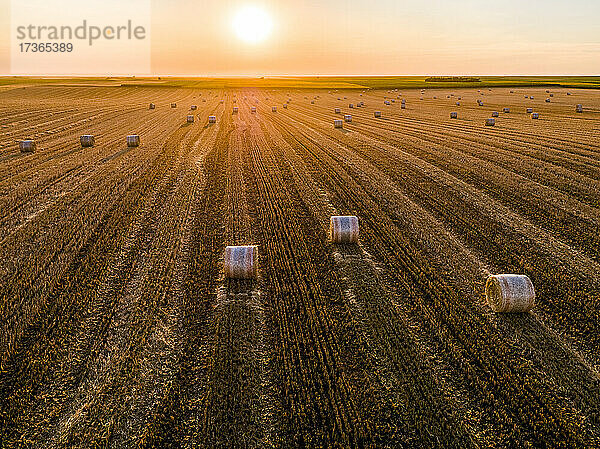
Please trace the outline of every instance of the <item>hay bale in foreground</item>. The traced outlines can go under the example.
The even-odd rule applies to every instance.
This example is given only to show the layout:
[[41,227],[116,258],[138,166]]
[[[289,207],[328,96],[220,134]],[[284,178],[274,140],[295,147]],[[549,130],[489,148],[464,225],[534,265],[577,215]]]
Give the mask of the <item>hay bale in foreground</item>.
[[359,233],[359,222],[357,216],[332,216],[330,220],[330,241],[335,244],[354,244],[358,243]]
[[233,279],[254,279],[257,277],[258,269],[258,246],[226,246],[224,254],[224,273],[226,278]]
[[335,119],[337,120],[334,120],[334,128],[343,128],[343,121],[339,119]]
[[126,139],[127,141],[127,146],[130,147],[138,147],[140,144],[140,136],[138,135],[128,135]]
[[80,136],[80,142],[81,146],[85,148],[88,147],[93,147],[95,144],[95,137],[92,135],[84,135]]
[[35,152],[36,148],[36,144],[34,140],[24,140],[19,142],[19,147],[21,152],[24,153],[31,153]]
[[535,292],[534,287],[529,277],[524,275],[507,274],[491,275],[487,280],[485,289],[486,297],[488,303],[494,312],[501,313],[518,313],[527,312],[533,308],[535,303]]

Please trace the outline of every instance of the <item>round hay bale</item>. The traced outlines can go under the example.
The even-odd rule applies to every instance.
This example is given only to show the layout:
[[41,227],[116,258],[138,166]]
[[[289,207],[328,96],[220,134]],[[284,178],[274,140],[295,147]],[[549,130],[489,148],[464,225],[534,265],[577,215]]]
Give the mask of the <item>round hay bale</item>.
[[209,116],[208,119],[208,123],[210,124],[214,124],[218,121],[217,120],[216,116]]
[[348,123],[351,123],[352,121],[352,115],[346,114],[348,115],[344,115],[344,121]]
[[343,121],[339,119],[335,119],[337,120],[334,120],[334,128],[343,128]]
[[138,135],[128,135],[126,139],[127,141],[127,146],[130,147],[138,147],[140,144],[140,136]]
[[335,114],[341,114],[341,109],[339,108],[335,108],[334,111]]
[[534,119],[539,119],[539,113],[532,113],[531,118]]
[[231,279],[254,279],[257,277],[258,269],[258,246],[226,246],[224,254],[224,273],[226,278]]
[[154,103],[150,103],[149,105],[149,109],[152,110],[154,110],[156,106],[155,105]]
[[233,113],[236,114],[237,114],[239,110],[238,107],[233,107]]
[[451,112],[450,114],[450,118],[453,119],[457,119],[458,117],[458,113],[456,112]]
[[192,105],[190,109],[193,110],[197,110],[197,106],[196,105]]
[[272,112],[277,112],[277,107],[275,106],[272,107]]
[[381,111],[374,111],[374,117],[377,118],[381,118],[382,116],[382,115]]
[[330,220],[330,241],[335,244],[354,244],[358,243],[359,233],[359,222],[357,216],[332,216]]
[[497,111],[493,111],[492,113],[492,117],[499,117],[499,113]]
[[503,112],[506,113],[510,113],[510,108],[506,107],[504,109],[503,107]]
[[487,119],[486,120],[485,125],[488,126],[495,126],[495,119],[493,118],[489,118]]
[[36,148],[36,144],[34,140],[24,140],[19,142],[19,147],[21,152],[24,153],[31,153],[35,152]]
[[576,107],[576,111],[577,113],[581,113],[583,112],[583,108],[582,104],[577,104]]
[[84,135],[80,136],[80,142],[81,146],[85,148],[88,147],[93,147],[95,144],[95,139],[93,135]]
[[256,113],[256,109],[257,111],[256,107],[252,106],[251,109],[251,113]]
[[352,108],[350,109],[354,108],[354,104],[349,104],[349,108]]
[[175,103],[171,103],[171,108],[176,108],[177,106],[177,104]]
[[495,313],[517,313],[528,312],[534,307],[535,301],[535,292],[534,287],[529,277],[524,275],[507,274],[491,275],[487,280],[485,291],[487,302]]
[[548,98],[544,101],[547,103],[550,103],[551,102],[550,98]]
[[533,113],[533,108],[528,108],[527,107],[526,112],[530,114]]
[[187,123],[194,123],[195,120],[194,115],[188,115],[187,118]]
[[287,109],[288,108],[288,104],[286,103],[284,103],[283,106],[284,109]]

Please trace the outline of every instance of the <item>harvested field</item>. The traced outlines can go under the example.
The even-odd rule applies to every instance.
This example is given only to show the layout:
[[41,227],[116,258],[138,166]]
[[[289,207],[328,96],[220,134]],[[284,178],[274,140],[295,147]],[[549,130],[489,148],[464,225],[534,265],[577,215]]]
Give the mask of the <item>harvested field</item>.
[[[381,90],[221,88],[30,84],[0,91],[0,447],[223,447],[258,448],[312,447],[502,448],[511,447],[600,448],[600,91],[552,88],[552,103],[546,103],[545,87],[499,87],[480,93],[474,88],[402,90],[402,100],[387,105],[381,118],[374,115],[391,93]],[[495,314],[485,301],[485,279],[496,273],[527,274],[535,286],[535,307],[527,314]],[[258,246],[258,279],[232,279],[225,276],[223,255],[227,246]],[[329,240],[330,216],[357,216],[361,223],[358,245],[336,245]],[[35,140],[34,153],[21,153],[18,141]],[[336,108],[353,119],[335,129]],[[509,107],[510,114],[499,114],[493,127],[484,125],[486,118]],[[127,147],[126,135],[140,135],[140,147]],[[94,146],[82,147],[81,135],[94,135]],[[191,104],[197,105],[194,123],[185,123]],[[448,120],[459,96],[462,102],[456,119]],[[525,111],[529,106],[540,116],[536,121]]]

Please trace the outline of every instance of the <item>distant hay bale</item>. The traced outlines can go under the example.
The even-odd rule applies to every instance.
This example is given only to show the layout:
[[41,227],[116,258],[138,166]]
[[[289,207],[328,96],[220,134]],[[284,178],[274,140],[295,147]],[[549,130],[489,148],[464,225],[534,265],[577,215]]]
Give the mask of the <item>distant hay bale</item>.
[[531,118],[534,119],[539,119],[539,113],[532,113]]
[[550,93],[550,91],[548,90],[545,91],[546,93]]
[[288,108],[288,104],[286,103],[284,103],[283,106],[284,109],[287,109]]
[[24,153],[31,153],[35,152],[36,148],[36,144],[34,140],[23,140],[19,142],[19,147],[21,152]]
[[388,100],[387,100],[383,102],[385,103],[383,104],[387,105],[391,105],[391,102]]
[[460,106],[460,102],[456,102],[456,106]]
[[550,98],[549,98],[545,99],[546,104],[547,103],[550,103],[551,102]]
[[335,108],[334,111],[335,114],[341,114],[341,109],[339,108]]
[[381,111],[374,111],[374,117],[377,118],[381,118],[382,116],[382,115]]
[[510,113],[510,108],[506,107],[504,109],[503,107],[503,112],[506,113]]
[[401,103],[401,109],[406,109],[406,103]]
[[495,126],[495,119],[493,118],[487,118],[485,124],[487,126]]
[[177,104],[175,103],[171,103],[171,108],[176,108],[177,106]]
[[233,113],[236,114],[240,111],[239,110],[238,107],[233,107]]
[[343,121],[339,119],[335,119],[337,120],[334,120],[334,128],[343,128]]
[[497,111],[493,111],[491,115],[496,118],[499,117],[499,113]]
[[456,112],[451,112],[450,114],[450,118],[453,119],[457,119],[458,117],[458,113]]
[[578,113],[582,113],[583,111],[583,105],[581,104],[577,104],[576,107],[576,112]]
[[252,106],[251,109],[251,113],[256,113],[257,109],[255,106]]
[[530,114],[533,113],[533,108],[528,108],[527,107],[526,112]]
[[80,136],[80,142],[81,146],[85,148],[88,147],[93,147],[95,144],[95,137],[92,135],[84,135]]
[[502,274],[489,276],[486,283],[485,291],[487,302],[495,313],[521,313],[530,311],[535,306],[535,290],[533,284],[528,276],[511,274]]
[[514,92],[514,90],[510,90],[510,93],[513,94]]
[[187,123],[194,123],[195,119],[194,115],[188,115],[187,118]]
[[272,112],[277,112],[277,107],[276,106],[272,106]]
[[231,279],[256,279],[258,272],[258,246],[226,246],[224,254],[224,273],[226,278]]
[[196,105],[192,105],[190,109],[193,110],[197,110],[197,106]]
[[359,235],[359,222],[357,216],[332,216],[330,220],[330,241],[335,244],[354,244],[358,243]]
[[346,114],[348,115],[344,115],[344,121],[347,123],[351,123],[352,121],[352,115]]
[[220,100],[220,104],[223,104],[224,102],[224,100]]
[[214,124],[218,121],[217,120],[216,116],[209,116],[208,119],[208,123],[210,124]]
[[549,97],[553,98],[555,96],[553,95],[555,94],[551,93],[550,92]]
[[138,147],[140,144],[140,136],[138,135],[128,135],[126,139],[128,148],[129,147]]
[[406,99],[402,99],[401,102],[401,104],[405,104],[406,103]]
[[154,107],[156,107],[154,103],[150,103],[149,105],[149,109],[152,110],[156,108]]
[[349,104],[349,108],[351,109],[354,108],[354,104]]
[[572,94],[569,92],[567,92],[566,95],[569,96]]

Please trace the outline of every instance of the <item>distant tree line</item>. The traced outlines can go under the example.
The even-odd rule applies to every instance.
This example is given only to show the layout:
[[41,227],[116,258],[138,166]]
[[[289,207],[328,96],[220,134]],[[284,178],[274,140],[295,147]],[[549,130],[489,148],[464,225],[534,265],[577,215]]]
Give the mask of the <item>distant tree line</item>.
[[478,78],[472,77],[460,77],[455,76],[451,77],[432,77],[426,78],[425,82],[480,82],[482,81]]

